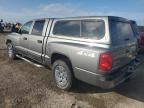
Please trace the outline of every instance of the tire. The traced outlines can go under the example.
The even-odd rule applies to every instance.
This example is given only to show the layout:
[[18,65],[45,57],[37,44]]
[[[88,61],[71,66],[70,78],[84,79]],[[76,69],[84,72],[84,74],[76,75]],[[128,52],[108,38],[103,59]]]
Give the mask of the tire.
[[57,60],[53,63],[52,68],[53,74],[55,82],[58,88],[59,88],[66,91],[70,90],[72,87],[73,82],[73,78],[72,71],[69,65],[68,66],[68,62],[65,61],[67,60]]
[[8,43],[7,46],[7,51],[9,59],[10,60],[14,60],[16,57],[15,49],[14,48],[12,44],[13,43]]

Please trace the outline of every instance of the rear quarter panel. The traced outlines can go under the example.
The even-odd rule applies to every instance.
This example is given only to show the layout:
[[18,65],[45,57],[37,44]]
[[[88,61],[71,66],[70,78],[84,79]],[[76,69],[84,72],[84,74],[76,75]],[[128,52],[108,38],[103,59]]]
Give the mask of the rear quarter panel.
[[70,60],[72,64],[74,74],[76,78],[89,83],[95,85],[96,80],[96,76],[99,75],[98,64],[99,66],[99,57],[101,53],[108,51],[109,45],[100,44],[96,44],[92,43],[84,42],[69,40],[61,39],[57,38],[49,37],[49,41],[47,45],[47,49],[48,47],[46,54],[50,56],[54,53],[62,54],[68,57]]

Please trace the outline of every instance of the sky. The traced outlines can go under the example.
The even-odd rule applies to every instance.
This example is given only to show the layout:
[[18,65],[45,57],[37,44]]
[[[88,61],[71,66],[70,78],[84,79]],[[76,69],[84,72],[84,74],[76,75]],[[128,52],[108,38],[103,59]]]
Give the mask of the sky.
[[139,25],[144,25],[144,0],[0,0],[0,19],[4,19],[4,21],[17,22],[19,22],[23,23],[29,20],[34,19],[41,18],[62,17],[66,17],[85,16],[106,16],[108,15],[113,16],[117,16],[124,17],[129,19],[136,20]]

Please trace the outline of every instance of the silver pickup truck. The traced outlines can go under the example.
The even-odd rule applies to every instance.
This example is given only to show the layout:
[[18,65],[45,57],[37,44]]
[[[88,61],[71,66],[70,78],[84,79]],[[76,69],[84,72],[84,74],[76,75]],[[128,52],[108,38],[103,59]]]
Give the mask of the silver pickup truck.
[[8,55],[11,60],[15,59],[17,57],[22,57],[28,59],[45,66],[51,66],[53,74],[57,87],[64,90],[69,90],[74,84],[74,79],[77,79],[93,85],[99,86],[99,87],[107,89],[112,88],[124,81],[132,75],[132,73],[135,73],[136,65],[135,60],[137,53],[137,42],[131,27],[130,21],[124,18],[117,17],[111,16],[95,16],[91,17],[83,17],[61,18],[52,18],[32,20],[24,24],[21,28],[18,33],[13,33],[9,34],[6,38],[6,42],[8,50]]

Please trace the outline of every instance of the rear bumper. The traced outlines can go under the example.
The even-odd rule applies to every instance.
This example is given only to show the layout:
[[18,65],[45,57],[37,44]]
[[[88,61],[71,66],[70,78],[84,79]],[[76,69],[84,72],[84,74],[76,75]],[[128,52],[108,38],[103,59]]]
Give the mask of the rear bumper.
[[140,62],[135,60],[133,61],[129,64],[123,68],[119,70],[107,75],[101,75],[96,77],[98,77],[96,83],[96,85],[104,89],[109,89],[113,88],[123,82],[127,79],[129,78],[136,73],[136,70],[140,64]]

